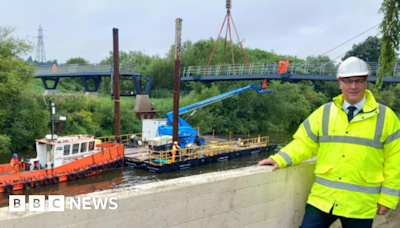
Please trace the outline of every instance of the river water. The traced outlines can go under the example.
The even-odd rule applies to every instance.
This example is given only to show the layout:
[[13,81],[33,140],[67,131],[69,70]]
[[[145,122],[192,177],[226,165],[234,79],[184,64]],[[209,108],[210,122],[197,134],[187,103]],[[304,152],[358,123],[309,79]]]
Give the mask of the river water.
[[[33,188],[26,190],[15,191],[13,194],[36,195],[60,195],[71,196],[110,189],[125,187],[160,181],[175,178],[201,174],[222,171],[251,166],[255,166],[259,160],[263,159],[269,156],[269,154],[265,153],[259,155],[249,156],[226,161],[227,162],[214,163],[185,170],[160,174],[149,172],[145,170],[130,168],[120,168],[97,175],[84,178],[77,180],[59,183],[58,185],[43,186],[39,188]],[[270,143],[276,143],[280,145],[275,152],[276,152],[283,146],[290,142],[296,129],[295,128],[282,132],[262,132],[260,136],[269,136]],[[0,196],[0,206],[8,206],[8,194],[2,193]],[[30,150],[22,151],[19,153],[20,157],[28,155],[32,157],[36,157],[36,152],[32,149]],[[10,159],[10,155],[0,155],[0,163],[8,163]],[[248,138],[248,135],[232,135],[232,138]],[[251,138],[257,137],[259,133],[251,134]],[[227,137],[227,135],[219,135],[219,137]]]

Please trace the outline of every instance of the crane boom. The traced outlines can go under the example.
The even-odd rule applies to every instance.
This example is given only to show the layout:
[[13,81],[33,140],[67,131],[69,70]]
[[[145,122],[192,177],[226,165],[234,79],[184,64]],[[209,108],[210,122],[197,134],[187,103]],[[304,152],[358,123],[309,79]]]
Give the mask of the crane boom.
[[[240,93],[248,90],[252,88],[253,89],[257,92],[260,93],[271,93],[271,91],[263,91],[253,84],[251,84],[244,87],[227,92],[207,99],[190,105],[179,109],[179,115],[181,115],[188,112],[199,109],[203,107],[211,104],[228,98],[236,95]],[[167,112],[167,117],[168,121],[172,124],[173,123],[172,116],[173,118],[173,113],[172,111],[168,113]]]
[[[259,93],[271,93],[271,90],[265,90],[258,88],[255,84],[250,84],[246,86],[241,88],[240,88],[227,92],[221,94],[204,100],[179,109],[179,115],[192,111],[195,111],[203,107],[222,100],[229,98],[247,90],[252,89]],[[195,129],[179,116],[179,136],[181,147],[187,143],[194,142],[199,132]],[[169,126],[160,126],[159,131],[160,135],[172,135],[173,113],[172,111],[166,114],[168,123]]]

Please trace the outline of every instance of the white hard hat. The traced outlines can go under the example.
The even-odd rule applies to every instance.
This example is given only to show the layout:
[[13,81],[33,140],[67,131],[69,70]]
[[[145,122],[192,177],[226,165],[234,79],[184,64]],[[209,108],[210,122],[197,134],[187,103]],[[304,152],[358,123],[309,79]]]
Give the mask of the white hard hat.
[[174,144],[178,144],[178,142],[176,141],[174,141]]
[[356,57],[350,57],[341,63],[338,69],[337,77],[338,79],[347,77],[362,76],[366,76],[366,78],[369,74],[368,66],[367,66],[366,62]]

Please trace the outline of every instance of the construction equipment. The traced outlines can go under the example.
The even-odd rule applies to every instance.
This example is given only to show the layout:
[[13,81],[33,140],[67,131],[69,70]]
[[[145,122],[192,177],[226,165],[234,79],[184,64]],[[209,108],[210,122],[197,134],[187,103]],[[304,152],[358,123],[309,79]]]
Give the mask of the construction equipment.
[[139,147],[143,145],[143,143],[141,139],[139,138],[141,137],[134,134],[132,135],[130,135],[129,138],[128,146],[131,147]]
[[[253,84],[224,93],[207,99],[185,107],[179,109],[179,115],[192,111],[193,111],[185,120],[179,117],[178,135],[179,139],[178,143],[181,148],[185,148],[186,145],[190,143],[196,143],[199,147],[205,144],[204,138],[200,137],[199,132],[186,122],[197,110],[203,107],[211,104],[225,99],[233,96],[242,92],[252,89],[259,93],[271,93],[271,90],[267,90],[260,88]],[[167,118],[167,126],[160,126],[158,130],[160,136],[167,135],[172,135],[173,113],[172,111],[166,114]]]

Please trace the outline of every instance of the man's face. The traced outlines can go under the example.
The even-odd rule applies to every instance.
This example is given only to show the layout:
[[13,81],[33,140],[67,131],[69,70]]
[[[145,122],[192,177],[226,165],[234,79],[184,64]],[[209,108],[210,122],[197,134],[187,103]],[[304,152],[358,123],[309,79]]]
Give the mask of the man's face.
[[366,77],[360,76],[356,77],[352,77],[342,78],[339,82],[340,88],[344,97],[345,100],[352,105],[356,104],[357,103],[362,100],[364,96],[365,90],[367,87],[367,82]]

